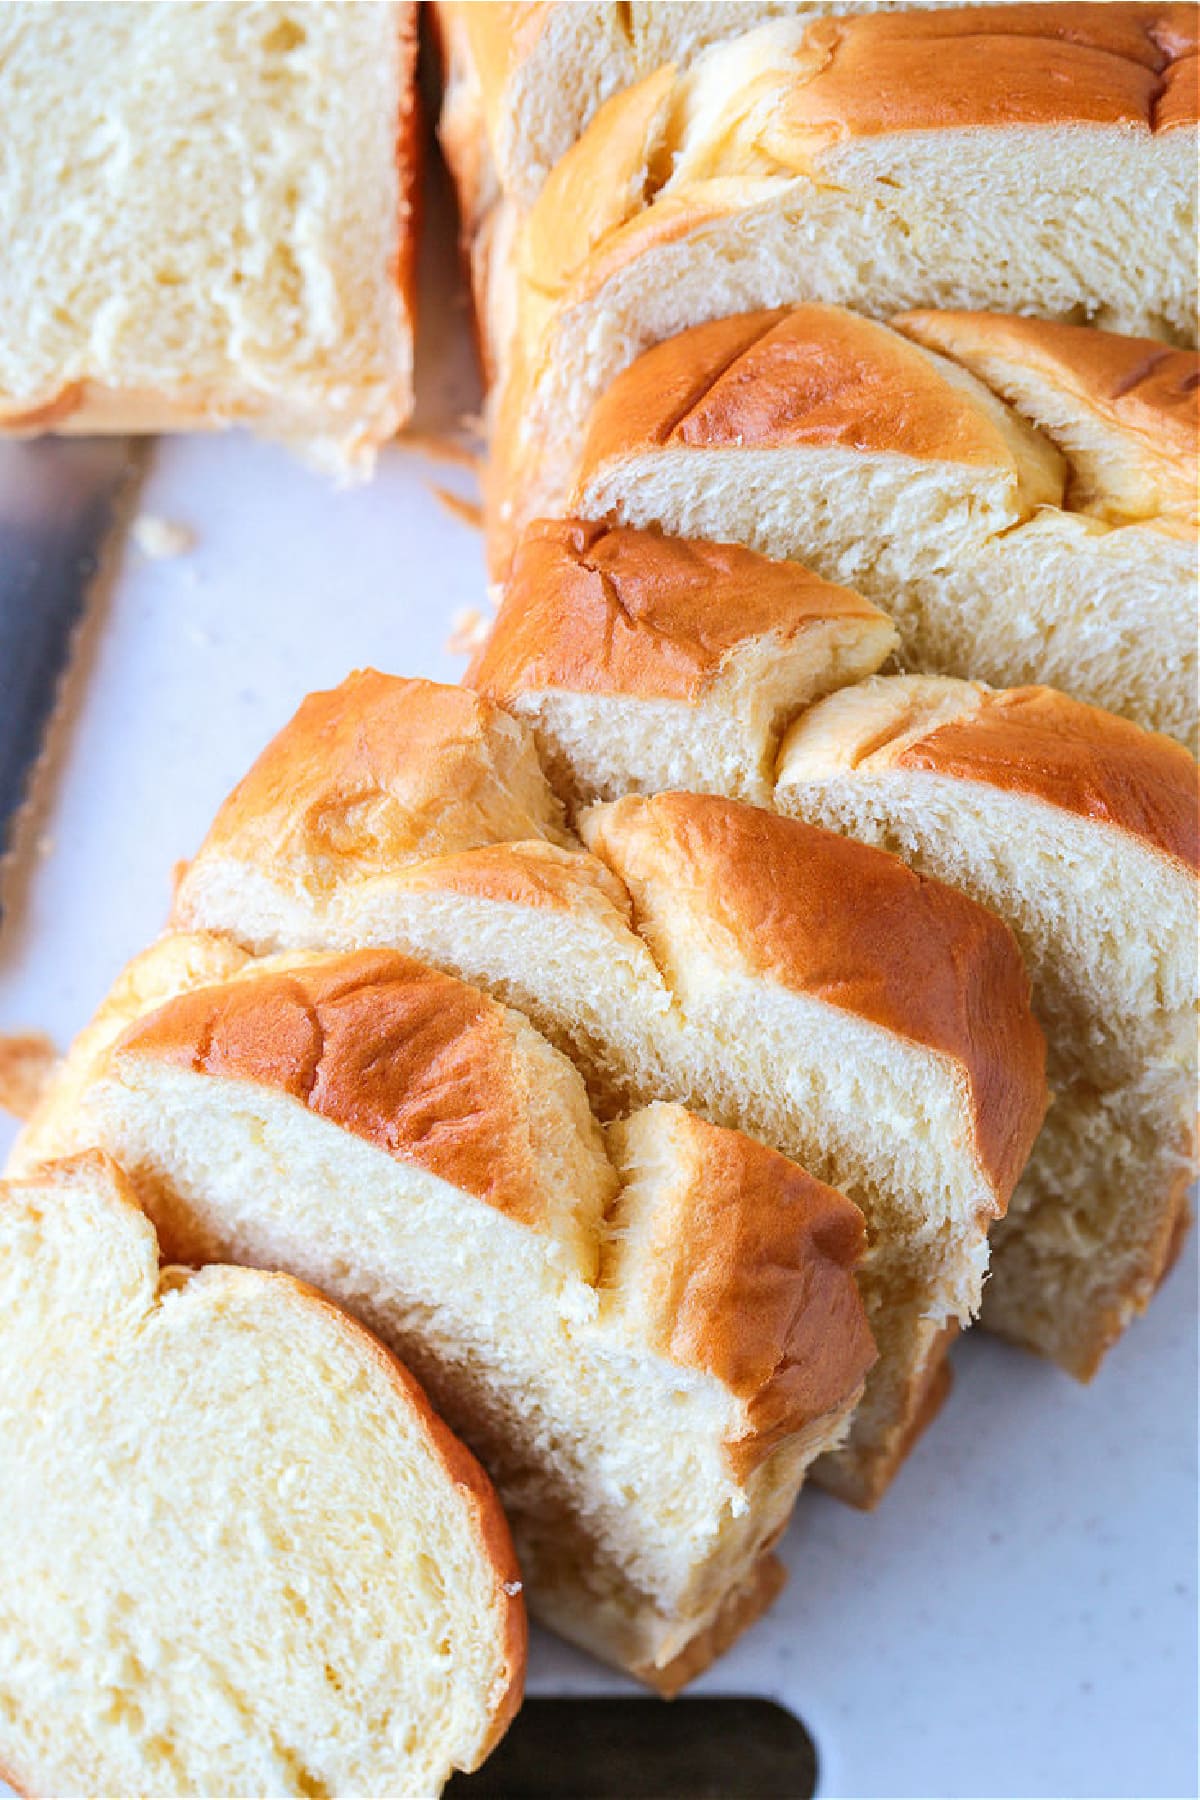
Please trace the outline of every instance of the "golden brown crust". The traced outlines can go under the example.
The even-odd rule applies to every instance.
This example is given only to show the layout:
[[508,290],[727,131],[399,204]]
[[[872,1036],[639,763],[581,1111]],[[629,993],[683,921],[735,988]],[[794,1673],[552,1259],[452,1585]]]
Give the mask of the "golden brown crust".
[[970,391],[950,381],[938,366],[886,326],[836,306],[805,305],[786,311],[759,312],[695,327],[653,347],[621,373],[593,410],[577,478],[576,500],[587,482],[609,459],[657,448],[774,449],[805,445],[951,461],[979,467],[1012,468],[1013,444]]
[[1160,93],[1155,103],[1154,130],[1160,135],[1176,129],[1194,127],[1200,117],[1200,66],[1194,49],[1190,54],[1180,55],[1166,71]]
[[782,646],[816,622],[860,620],[888,631],[886,616],[850,590],[827,583],[795,563],[774,561],[735,545],[690,542],[656,533],[567,520],[537,522],[523,535],[495,627],[463,681],[502,706],[530,689],[560,688],[570,692],[631,695],[685,701],[701,699],[731,652],[751,640],[773,637]]
[[281,865],[293,862],[330,873],[351,864],[360,875],[390,873],[403,864],[506,839],[561,838],[561,809],[547,788],[526,729],[469,691],[422,680],[404,680],[367,670],[355,672],[335,690],[310,694],[223,804],[196,860],[212,859],[228,853]]
[[[923,131],[1089,125],[1150,132],[1174,63],[1196,51],[1194,6],[1126,4],[1113,0],[1108,5],[1034,4],[916,10],[816,19],[767,78],[776,107],[769,130],[760,130],[761,111],[754,112],[746,146],[732,133],[713,172],[725,177],[819,175],[822,159],[855,139]],[[541,298],[594,290],[650,236],[664,242],[729,207],[729,199],[704,195],[704,182],[655,183],[651,166],[668,170],[675,141],[663,142],[671,89],[668,67],[627,89],[601,108],[585,134],[558,163],[531,212],[525,275]]]
[[762,1557],[739,1588],[727,1596],[713,1622],[691,1639],[676,1657],[664,1665],[645,1664],[631,1671],[635,1677],[667,1699],[672,1698],[716,1661],[772,1604],[787,1582],[787,1571],[778,1558],[768,1553]]
[[809,79],[797,81],[787,96],[778,136],[803,168],[808,157],[849,139],[901,132],[1066,122],[1152,128],[1164,70],[1188,43],[1194,9],[1186,6],[1026,4],[879,14],[815,22],[806,35],[805,48],[824,59]]
[[319,959],[310,967],[243,979],[182,994],[126,1028],[112,1052],[118,1071],[129,1058],[148,1058],[208,1076],[268,1085],[403,1162],[412,1162],[533,1230],[544,1228],[528,1130],[523,1081],[514,1061],[513,1034],[503,1008],[474,989],[393,951],[379,950]]
[[669,1274],[674,1289],[668,1356],[705,1369],[748,1403],[749,1435],[726,1448],[728,1460],[742,1480],[784,1439],[847,1402],[878,1358],[852,1272],[866,1249],[865,1223],[857,1207],[778,1153],[736,1132],[724,1131],[693,1118],[689,1129],[704,1138],[703,1191],[692,1196],[693,1227]]
[[1146,469],[1164,511],[1194,525],[1197,511],[1197,452],[1200,447],[1200,353],[1172,348],[1156,340],[1122,336],[1087,326],[988,313],[915,311],[896,318],[895,326],[922,344],[956,359],[1020,406],[1005,377],[1011,370],[1045,385],[1048,400],[1059,394],[1124,442],[1130,461]]
[[912,871],[897,857],[806,824],[720,798],[676,793],[647,798],[632,796],[590,812],[584,824],[589,847],[613,865],[637,897],[639,881],[653,880],[670,889],[680,910],[692,904],[706,916],[706,949],[753,974],[844,1011],[951,1060],[961,1069],[969,1093],[978,1162],[1003,1212],[1046,1112],[1043,1038],[1030,1010],[1030,983],[1016,942],[1009,928],[960,892]]
[[1200,801],[1195,760],[1181,744],[1050,689],[1033,687],[985,692],[977,709],[938,727],[927,736],[905,745],[895,758],[895,766],[988,784],[1026,795],[1089,820],[1122,830],[1192,871],[1200,870]]
[[537,841],[490,846],[432,859],[396,873],[397,888],[407,892],[453,893],[531,909],[564,910],[576,916],[590,910],[615,911],[624,925],[631,925],[632,907],[626,889],[602,862],[583,851],[573,851]]
[[[400,191],[400,225],[398,234],[394,279],[410,343],[415,329],[416,297],[416,253],[420,224],[420,212],[424,158],[424,119],[416,77],[418,46],[418,11],[415,0],[406,0],[400,9],[400,89],[396,139],[396,154]],[[404,423],[412,408],[411,371],[410,367],[406,402],[400,424]]]
[[507,1518],[491,1481],[479,1461],[435,1411],[423,1387],[396,1355],[342,1307],[308,1284],[285,1274],[275,1274],[269,1278],[289,1285],[300,1296],[337,1321],[363,1359],[373,1361],[401,1393],[408,1409],[415,1415],[432,1450],[436,1452],[449,1481],[472,1506],[479,1545],[494,1572],[497,1607],[501,1614],[500,1648],[505,1671],[504,1691],[495,1704],[491,1730],[471,1768],[477,1768],[505,1734],[523,1699],[528,1639],[528,1626],[522,1578]]
[[[735,1131],[718,1127],[678,1107],[650,1109],[668,1132],[676,1156],[670,1188],[654,1210],[652,1232],[638,1237],[636,1264],[649,1278],[643,1286],[638,1332],[653,1351],[670,1361],[711,1374],[745,1405],[746,1431],[725,1449],[737,1479],[743,1482],[780,1442],[848,1403],[877,1357],[853,1273],[866,1250],[865,1220],[857,1207],[778,1152]],[[628,1143],[623,1126],[613,1131],[618,1148]]]
[[484,5],[453,0],[438,0],[433,9],[442,30],[459,33],[479,90],[489,128],[494,129],[511,75],[531,55],[555,8],[550,4],[527,0],[520,4],[507,4],[500,0]]

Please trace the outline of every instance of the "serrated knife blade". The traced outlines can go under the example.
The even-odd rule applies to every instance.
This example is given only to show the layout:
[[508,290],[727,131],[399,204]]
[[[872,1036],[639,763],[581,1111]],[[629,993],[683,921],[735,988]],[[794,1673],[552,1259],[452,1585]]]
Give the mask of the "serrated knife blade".
[[[27,798],[76,635],[107,539],[118,519],[123,493],[134,478],[139,460],[127,439],[52,439],[0,442],[0,866],[12,846],[14,821]],[[0,921],[3,916],[3,885],[0,881]]]

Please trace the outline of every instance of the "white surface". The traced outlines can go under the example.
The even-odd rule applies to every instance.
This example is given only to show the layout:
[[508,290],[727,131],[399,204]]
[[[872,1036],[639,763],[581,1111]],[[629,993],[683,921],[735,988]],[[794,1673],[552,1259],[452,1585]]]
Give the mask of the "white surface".
[[[1088,1389],[976,1332],[958,1348],[956,1391],[876,1516],[859,1516],[818,1495],[805,1495],[783,1550],[792,1577],[782,1601],[697,1689],[775,1695],[804,1717],[819,1745],[824,1796],[1112,1796],[1177,1797],[1196,1793],[1196,1509],[1195,1240],[1161,1295]],[[196,547],[176,560],[150,561],[130,545],[81,693],[46,819],[47,852],[13,884],[15,910],[0,934],[0,1031],[42,1027],[63,1043],[84,1021],[121,964],[161,927],[172,863],[195,849],[219,800],[304,694],[361,664],[454,680],[463,666],[442,651],[455,608],[485,605],[479,538],[436,503],[428,483],[468,488],[463,474],[395,448],[371,487],[338,494],[274,449],[229,439],[174,442],[157,451],[140,510],[192,528]],[[466,317],[458,300],[429,311],[435,330],[426,357],[425,427],[473,402],[461,350]],[[535,1691],[609,1689],[618,1682],[585,1658],[535,1634],[530,1687]]]

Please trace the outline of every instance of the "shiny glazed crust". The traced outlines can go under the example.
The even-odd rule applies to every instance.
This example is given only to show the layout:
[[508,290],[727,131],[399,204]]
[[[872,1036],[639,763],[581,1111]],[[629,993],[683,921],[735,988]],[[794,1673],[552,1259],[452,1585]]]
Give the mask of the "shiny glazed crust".
[[[855,1287],[848,1277],[866,1251],[865,1223],[857,1208],[781,1154],[733,1130],[718,1127],[682,1109],[672,1109],[672,1140],[682,1167],[669,1202],[656,1213],[653,1237],[643,1241],[634,1274],[643,1334],[649,1348],[680,1366],[704,1370],[745,1403],[747,1434],[725,1448],[730,1465],[743,1481],[781,1441],[832,1410],[859,1386],[877,1357]],[[609,1139],[624,1144],[626,1127],[611,1126]],[[609,1229],[622,1229],[621,1201]]]
[[127,1027],[113,1049],[118,1068],[125,1058],[149,1058],[212,1077],[269,1084],[400,1161],[410,1161],[533,1230],[545,1229],[525,1114],[524,1082],[513,1057],[511,1028],[504,1008],[477,990],[396,952],[377,950],[297,964],[285,973],[254,975],[184,993]]
[[1198,820],[1196,763],[1177,742],[1044,687],[982,692],[977,709],[937,727],[926,736],[904,742],[895,755],[882,758],[897,768],[918,769],[953,778],[982,782],[1044,802],[1093,822],[1120,830],[1193,872],[1200,870],[1200,824]]
[[860,622],[886,642],[892,627],[884,614],[853,591],[823,581],[796,564],[774,561],[734,545],[690,542],[653,533],[566,520],[536,522],[523,538],[507,585],[501,616],[463,681],[501,706],[528,690],[557,687],[569,692],[626,695],[694,702],[705,694],[732,651],[765,637],[783,646],[816,622]]
[[973,1117],[977,1160],[1003,1211],[1043,1120],[1044,1041],[1029,1009],[1030,983],[1014,938],[1006,925],[953,889],[912,872],[899,858],[806,824],[717,797],[667,793],[653,798],[634,796],[592,810],[584,820],[586,841],[632,885],[646,876],[667,883],[695,913],[704,912],[708,952],[757,978],[803,993],[949,1059],[962,1071]]

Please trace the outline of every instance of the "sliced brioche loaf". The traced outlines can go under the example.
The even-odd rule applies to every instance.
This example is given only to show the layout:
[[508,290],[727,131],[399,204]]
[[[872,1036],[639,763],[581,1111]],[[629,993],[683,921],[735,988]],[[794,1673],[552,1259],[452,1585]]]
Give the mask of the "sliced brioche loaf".
[[1112,5],[951,7],[810,22],[781,20],[706,51],[685,71],[668,65],[606,103],[545,184],[504,268],[496,264],[497,306],[515,320],[495,413],[489,507],[496,574],[505,573],[516,533],[533,517],[559,512],[590,406],[643,350],[689,327],[757,307],[833,301],[881,316],[912,306],[992,308],[1054,317],[1101,316],[1116,329],[1196,341],[1195,80],[1196,17],[1192,6]]
[[[568,521],[538,523],[524,536],[507,586],[501,622],[466,674],[466,684],[532,725],[541,760],[556,790],[574,799],[615,798],[632,789],[716,791],[759,804],[770,799],[781,726],[818,696],[878,670],[899,641],[886,615],[856,594],[814,577],[795,563],[779,562],[730,546]],[[628,751],[621,763],[610,761],[615,737]],[[638,781],[624,778],[636,766]]]
[[[493,1473],[512,1522],[531,1606],[565,1635],[670,1691],[766,1605],[779,1583],[767,1552],[786,1521],[807,1464],[842,1435],[874,1351],[852,1273],[865,1238],[858,1209],[771,1150],[666,1105],[612,1125],[605,1141],[576,1071],[517,1015],[456,980],[390,951],[250,960],[228,977],[229,947],[214,940],[167,938],[149,952],[73,1057],[66,1105],[52,1095],[22,1159],[81,1140],[104,1144],[132,1170],[171,1253],[193,1260],[216,1255],[297,1273],[339,1299],[403,1354]],[[205,958],[223,973],[205,985]]]
[[910,863],[965,890],[1009,921],[1022,944],[1034,982],[1035,1009],[1047,1035],[1053,1104],[1007,1217],[996,1230],[983,1320],[1085,1377],[1156,1287],[1173,1249],[1186,1186],[1195,1173],[1197,767],[1182,747],[1046,689],[996,691],[943,678],[893,677],[868,681],[810,709],[789,731],[781,756],[776,801],[781,809],[899,853]]
[[5,250],[0,280],[0,431],[130,432],[247,424],[339,470],[369,467],[374,451],[404,423],[412,404],[412,192],[415,176],[415,6],[391,4],[338,8],[249,0],[237,5],[6,6],[0,14],[0,104],[12,150],[0,184]]
[[521,1584],[505,1520],[482,1469],[433,1414],[418,1385],[364,1329],[296,1280],[235,1268],[160,1268],[155,1232],[120,1170],[95,1151],[0,1189],[0,1767],[26,1794],[436,1795],[455,1768],[473,1769],[504,1730],[521,1697],[526,1642]]
[[[1197,775],[1194,760],[1180,744],[1048,689],[998,690],[945,678],[896,676],[845,687],[793,720],[767,804],[887,850],[969,893],[1013,926],[1033,975],[1035,1009],[1048,1037],[1053,1104],[1006,1220],[998,1226],[983,1319],[1086,1377],[1133,1312],[1145,1304],[1172,1252],[1194,1155]],[[599,635],[590,638],[594,667],[580,669],[581,634],[550,631],[531,643],[525,612],[555,618],[554,565],[543,561],[537,602],[514,580],[472,680],[500,669],[507,703],[536,719],[545,757],[563,790],[587,801],[600,791],[653,792],[666,756],[701,791],[721,790],[732,767],[723,747],[737,736],[747,697],[720,696],[708,717],[680,706],[665,729],[656,706],[662,679],[652,667],[620,668]],[[617,588],[626,544],[666,541],[616,530],[607,535]],[[572,729],[574,687],[588,708],[586,742]],[[677,922],[688,907],[667,881],[661,904]],[[557,573],[563,601],[576,592],[576,573],[564,560]],[[685,656],[690,636],[682,608],[673,629]],[[639,930],[651,937],[651,920],[638,900]],[[699,620],[691,627],[696,650],[705,631]]]
[[594,409],[568,504],[578,515],[744,545],[800,561],[828,579],[852,583],[888,611],[901,631],[901,657],[910,667],[1009,684],[1040,680],[1186,740],[1196,729],[1196,462],[1200,361],[1195,354],[1083,327],[990,315],[911,313],[893,329],[839,309],[810,306],[719,320],[660,344],[624,371]]
[[[949,1322],[967,1319],[981,1297],[988,1221],[1001,1214],[1044,1111],[1041,1040],[1028,1009],[1028,982],[1009,931],[963,897],[914,876],[895,859],[747,806],[671,795],[637,812],[628,801],[589,817],[593,854],[546,839],[480,846],[497,807],[486,762],[474,776],[464,761],[443,800],[464,848],[396,855],[386,872],[355,848],[355,825],[402,807],[408,779],[396,762],[377,764],[374,788],[364,785],[361,748],[383,733],[435,753],[425,725],[401,726],[400,711],[429,723],[473,706],[490,731],[532,733],[473,695],[370,675],[306,704],[232,796],[177,890],[176,924],[226,933],[256,953],[393,944],[494,992],[529,1015],[584,1070],[594,1104],[605,1114],[659,1099],[683,1102],[723,1125],[746,1129],[850,1193],[866,1211],[872,1246],[861,1284],[881,1353],[847,1449],[818,1467],[822,1481],[863,1503],[881,1494],[928,1405]],[[310,721],[332,718],[341,705],[357,722],[344,767]],[[303,802],[264,832],[275,796],[291,792]],[[418,842],[397,822],[393,843]],[[540,812],[553,815],[548,786]]]

